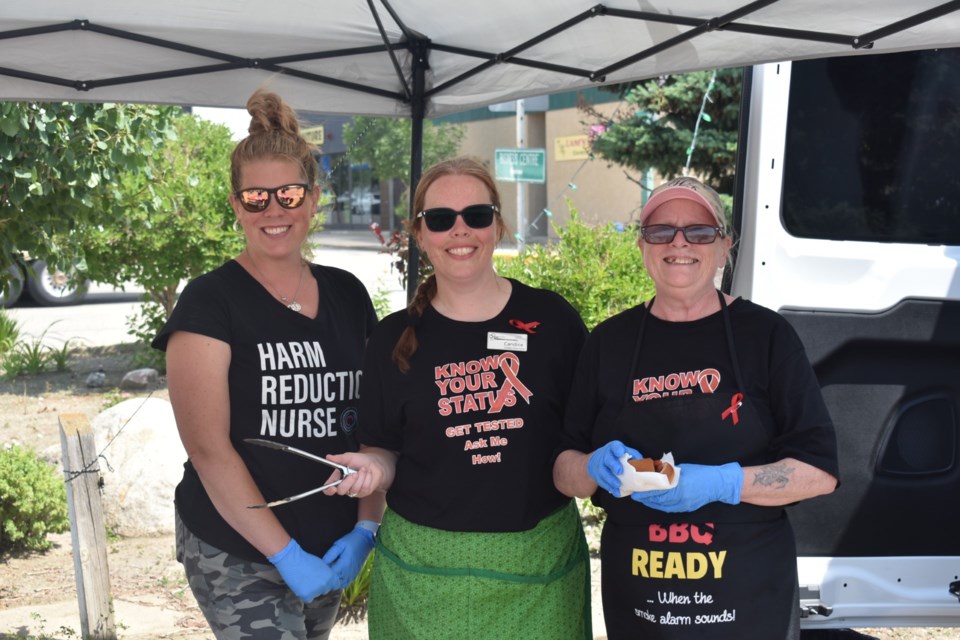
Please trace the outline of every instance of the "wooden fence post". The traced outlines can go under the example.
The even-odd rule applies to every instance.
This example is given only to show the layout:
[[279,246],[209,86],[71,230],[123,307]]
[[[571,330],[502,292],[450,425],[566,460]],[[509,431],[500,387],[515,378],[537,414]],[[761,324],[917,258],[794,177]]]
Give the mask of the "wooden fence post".
[[102,640],[116,640],[116,634],[110,592],[105,526],[99,486],[99,467],[93,431],[85,414],[72,413],[59,416],[63,464],[67,493],[76,582],[81,622],[81,637]]

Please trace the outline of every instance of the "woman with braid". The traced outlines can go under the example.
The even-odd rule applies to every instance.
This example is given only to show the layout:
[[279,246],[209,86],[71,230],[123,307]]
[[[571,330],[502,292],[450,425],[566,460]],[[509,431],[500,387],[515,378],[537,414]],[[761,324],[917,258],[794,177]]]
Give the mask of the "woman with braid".
[[217,639],[250,638],[257,640],[327,639],[336,619],[343,588],[357,575],[374,543],[374,536],[383,508],[382,493],[362,500],[316,495],[268,509],[250,509],[254,505],[304,492],[326,480],[330,470],[308,459],[250,444],[245,439],[266,439],[320,456],[357,449],[351,433],[355,427],[363,349],[376,318],[368,293],[358,279],[346,271],[308,263],[300,253],[318,206],[318,168],[311,145],[300,135],[295,112],[275,94],[257,90],[246,105],[251,117],[249,135],[237,144],[231,159],[231,205],[246,242],[244,251],[220,267],[189,282],[152,346],[166,351],[169,393],[180,436],[189,457],[175,495],[177,552],[197,601]]
[[488,170],[474,159],[458,158],[438,163],[423,174],[415,193],[410,233],[434,269],[407,309],[386,317],[373,332],[365,356],[359,432],[360,452],[329,457],[359,470],[331,492],[365,497],[386,490],[388,506],[378,537],[369,604],[370,638],[436,638],[440,629],[443,637],[552,639],[591,638],[588,558],[579,515],[572,501],[552,486],[552,463],[576,361],[587,331],[576,311],[559,295],[498,276],[491,261],[494,249],[505,233],[496,185]]

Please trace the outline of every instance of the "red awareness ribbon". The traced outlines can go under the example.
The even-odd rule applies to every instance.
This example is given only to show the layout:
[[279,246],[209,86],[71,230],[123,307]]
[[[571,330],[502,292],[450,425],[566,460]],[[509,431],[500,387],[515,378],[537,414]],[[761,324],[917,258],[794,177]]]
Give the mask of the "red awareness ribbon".
[[532,321],[528,323],[525,323],[517,319],[509,319],[509,325],[515,328],[517,328],[526,332],[529,334],[535,334],[535,330],[541,323],[538,321]]
[[511,390],[514,390],[529,404],[532,393],[517,377],[517,372],[519,368],[519,358],[511,352],[505,352],[500,357],[500,367],[506,378],[503,385],[491,403],[489,413],[497,413],[501,411],[505,404]]
[[722,413],[722,420],[727,418],[728,416],[732,416],[733,425],[737,425],[739,421],[738,410],[742,405],[743,397],[743,393],[737,393],[733,395],[730,406]]

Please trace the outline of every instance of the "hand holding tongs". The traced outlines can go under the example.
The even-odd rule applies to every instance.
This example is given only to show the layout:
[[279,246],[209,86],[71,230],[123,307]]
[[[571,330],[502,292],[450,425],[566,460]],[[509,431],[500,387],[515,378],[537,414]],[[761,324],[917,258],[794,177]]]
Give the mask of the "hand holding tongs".
[[268,508],[292,502],[338,485],[349,475],[357,473],[355,469],[346,466],[288,445],[264,439],[252,438],[246,438],[244,442],[292,453],[321,463],[341,471],[341,477],[337,480],[302,493],[265,503],[247,506],[252,509]]

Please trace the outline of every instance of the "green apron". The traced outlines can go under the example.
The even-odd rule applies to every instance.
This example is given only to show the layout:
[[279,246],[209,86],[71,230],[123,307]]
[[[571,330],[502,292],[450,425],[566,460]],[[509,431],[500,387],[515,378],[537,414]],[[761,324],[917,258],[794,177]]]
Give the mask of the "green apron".
[[483,639],[523,638],[527,640],[567,640],[592,637],[590,606],[590,574],[588,552],[579,515],[572,501],[526,532],[480,533],[446,531],[414,524],[388,509],[379,531],[368,608],[368,628],[371,639]]

